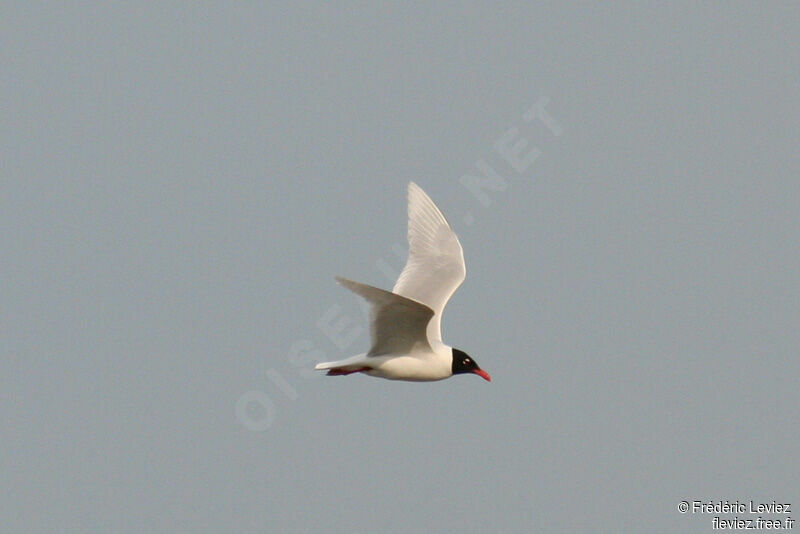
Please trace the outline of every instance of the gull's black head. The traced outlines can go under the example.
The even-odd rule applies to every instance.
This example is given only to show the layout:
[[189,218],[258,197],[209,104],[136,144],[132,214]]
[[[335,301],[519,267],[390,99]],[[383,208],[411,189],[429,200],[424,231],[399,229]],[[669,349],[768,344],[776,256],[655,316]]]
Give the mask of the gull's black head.
[[491,377],[486,371],[482,370],[472,358],[464,352],[458,349],[454,348],[452,350],[452,373],[454,374],[472,373],[482,377],[487,381],[491,381]]

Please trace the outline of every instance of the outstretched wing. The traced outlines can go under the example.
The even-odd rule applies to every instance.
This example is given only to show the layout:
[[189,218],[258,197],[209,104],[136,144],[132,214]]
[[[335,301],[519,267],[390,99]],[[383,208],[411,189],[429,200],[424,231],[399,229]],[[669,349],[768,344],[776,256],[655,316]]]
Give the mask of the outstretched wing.
[[370,304],[370,332],[372,345],[368,353],[369,357],[384,354],[402,354],[409,353],[415,346],[430,348],[426,334],[426,328],[429,322],[434,315],[434,311],[426,305],[397,294],[364,284],[339,277],[335,277],[339,283],[367,300]]
[[457,237],[438,208],[422,189],[411,181],[408,187],[408,230],[409,252],[408,260],[393,289],[394,293],[425,304],[433,310],[435,315],[427,327],[427,335],[430,340],[441,340],[441,317],[445,306],[451,296],[465,279],[466,272],[462,248]]

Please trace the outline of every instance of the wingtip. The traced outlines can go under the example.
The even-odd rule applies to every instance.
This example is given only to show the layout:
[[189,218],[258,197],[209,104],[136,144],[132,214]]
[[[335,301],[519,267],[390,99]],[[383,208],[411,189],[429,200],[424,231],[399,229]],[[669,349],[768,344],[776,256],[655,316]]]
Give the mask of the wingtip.
[[412,224],[412,217],[419,217],[425,218],[436,224],[441,223],[449,227],[449,224],[439,208],[426,192],[414,182],[410,181],[408,189],[408,202],[409,224]]
[[353,290],[354,285],[358,284],[357,283],[349,279],[337,275],[335,278],[336,282],[340,285],[348,289]]

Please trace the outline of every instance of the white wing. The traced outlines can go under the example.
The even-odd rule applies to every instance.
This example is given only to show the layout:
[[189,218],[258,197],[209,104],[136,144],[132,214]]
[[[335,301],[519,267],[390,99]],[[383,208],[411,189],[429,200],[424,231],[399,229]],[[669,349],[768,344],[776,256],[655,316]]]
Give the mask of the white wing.
[[361,296],[371,304],[370,315],[370,332],[372,345],[367,356],[374,356],[384,354],[405,354],[411,352],[414,347],[423,348],[430,348],[426,334],[426,327],[434,315],[434,311],[425,305],[405,297],[375,287],[345,279],[340,277],[336,277],[337,281],[345,287]]
[[427,326],[427,337],[431,340],[441,340],[441,317],[446,303],[465,278],[466,272],[462,248],[457,237],[438,208],[422,189],[411,181],[408,187],[408,228],[409,258],[393,289],[395,293],[425,304],[436,313]]

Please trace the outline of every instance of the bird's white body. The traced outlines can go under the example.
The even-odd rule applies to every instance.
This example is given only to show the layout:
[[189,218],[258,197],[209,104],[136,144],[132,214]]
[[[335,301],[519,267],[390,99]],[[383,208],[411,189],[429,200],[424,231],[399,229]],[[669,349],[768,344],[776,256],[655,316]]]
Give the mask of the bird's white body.
[[422,347],[418,350],[413,350],[407,354],[390,354],[375,356],[371,356],[366,353],[353,356],[339,361],[322,363],[316,366],[316,370],[337,369],[352,371],[367,368],[363,373],[372,376],[392,380],[419,381],[432,381],[441,380],[452,376],[452,348],[440,343],[437,351]]
[[[372,345],[368,352],[337,361],[321,363],[316,366],[316,370],[328,370],[328,375],[342,375],[357,373],[393,380],[420,381],[434,381],[453,376],[455,367],[460,365],[458,372],[473,372],[490,381],[489,375],[483,371],[464,353],[445,345],[441,340],[441,316],[446,303],[465,278],[466,272],[461,244],[442,214],[430,198],[412,181],[408,188],[408,226],[409,256],[406,264],[391,292],[357,282],[337,277],[338,282],[370,303],[370,330]],[[456,352],[460,354],[458,363],[454,361]]]

